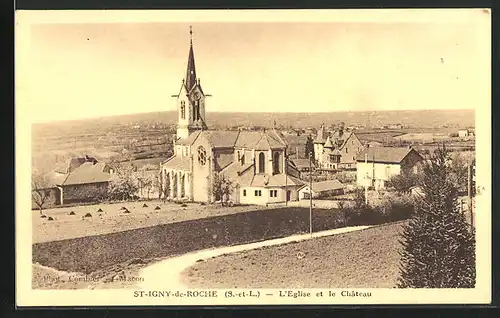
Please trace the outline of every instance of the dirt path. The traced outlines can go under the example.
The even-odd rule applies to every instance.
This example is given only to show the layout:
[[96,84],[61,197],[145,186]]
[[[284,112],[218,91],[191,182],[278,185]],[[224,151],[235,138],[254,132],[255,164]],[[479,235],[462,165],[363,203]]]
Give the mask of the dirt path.
[[356,226],[354,227],[348,227],[313,233],[312,236],[308,234],[295,235],[287,237],[246,244],[199,251],[194,252],[175,257],[172,257],[146,267],[139,272],[138,276],[144,278],[143,282],[139,283],[140,287],[148,288],[157,287],[157,288],[179,290],[187,289],[181,281],[181,273],[188,268],[200,261],[226,254],[255,249],[268,246],[279,245],[294,242],[304,241],[305,240],[361,230],[372,226]]

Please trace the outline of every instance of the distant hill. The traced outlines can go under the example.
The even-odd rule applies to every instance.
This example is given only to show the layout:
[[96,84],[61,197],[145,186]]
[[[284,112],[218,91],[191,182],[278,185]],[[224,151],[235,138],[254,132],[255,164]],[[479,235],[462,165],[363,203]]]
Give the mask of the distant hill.
[[[323,123],[328,125],[343,121],[348,125],[366,125],[370,127],[378,127],[397,123],[415,128],[434,128],[446,126],[451,127],[473,127],[475,123],[475,110],[405,110],[401,111],[372,111],[350,112],[302,113],[260,113],[228,112],[207,112],[207,125],[212,128],[219,128],[235,126],[244,126],[248,127],[255,126],[272,127],[275,120],[278,126],[298,128],[317,127]],[[177,118],[177,113],[173,111],[160,112],[145,113],[67,121],[35,124],[33,128],[35,134],[37,130],[55,129],[61,133],[68,129],[77,130],[81,133],[90,132],[104,127],[137,125],[175,125]]]

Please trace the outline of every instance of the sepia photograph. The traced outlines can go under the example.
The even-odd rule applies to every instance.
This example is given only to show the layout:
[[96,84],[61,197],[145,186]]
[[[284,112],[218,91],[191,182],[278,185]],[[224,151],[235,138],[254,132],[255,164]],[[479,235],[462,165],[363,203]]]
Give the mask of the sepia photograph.
[[490,303],[491,294],[491,26],[491,13],[489,9],[325,10],[67,11],[16,11],[16,258],[17,302],[19,306],[312,304],[347,304]]

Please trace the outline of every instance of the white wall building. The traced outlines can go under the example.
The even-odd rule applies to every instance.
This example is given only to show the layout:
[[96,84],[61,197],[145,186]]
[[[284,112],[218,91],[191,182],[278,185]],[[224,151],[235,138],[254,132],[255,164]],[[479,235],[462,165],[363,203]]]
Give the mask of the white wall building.
[[376,189],[384,188],[386,183],[392,177],[401,173],[402,170],[407,169],[413,169],[417,163],[423,160],[423,157],[414,149],[410,147],[401,148],[393,147],[375,147],[364,150],[357,158],[357,184],[360,186],[374,187]]

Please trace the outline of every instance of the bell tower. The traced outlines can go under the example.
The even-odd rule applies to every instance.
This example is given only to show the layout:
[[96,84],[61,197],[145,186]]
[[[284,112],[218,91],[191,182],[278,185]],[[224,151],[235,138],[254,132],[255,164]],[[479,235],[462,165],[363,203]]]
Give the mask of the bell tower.
[[179,94],[172,96],[177,98],[178,121],[177,130],[177,139],[183,139],[188,137],[193,131],[200,130],[206,130],[207,126],[205,120],[205,98],[211,95],[205,95],[201,87],[200,80],[196,75],[195,63],[192,36],[192,28],[190,25],[190,45],[185,79],[183,79]]

